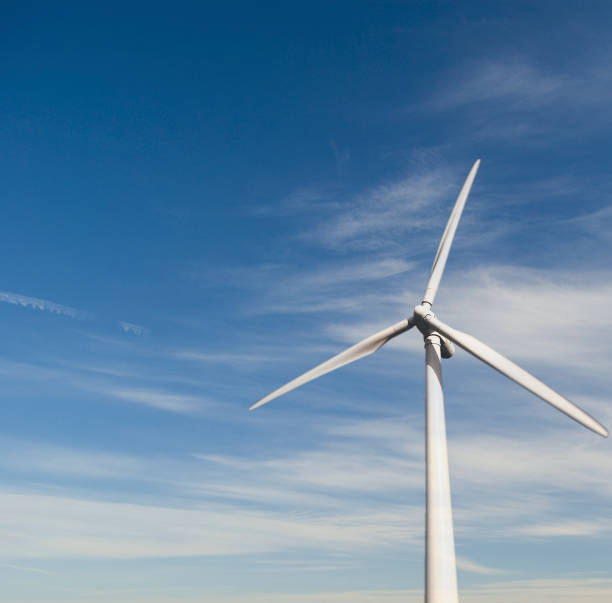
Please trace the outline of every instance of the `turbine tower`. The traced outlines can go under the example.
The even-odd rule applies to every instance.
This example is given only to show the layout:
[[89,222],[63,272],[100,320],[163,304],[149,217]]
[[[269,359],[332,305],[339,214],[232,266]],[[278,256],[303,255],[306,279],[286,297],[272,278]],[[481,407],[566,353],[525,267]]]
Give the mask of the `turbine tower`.
[[442,277],[452,242],[471,187],[480,164],[478,159],[471,169],[456,201],[439,244],[430,275],[421,304],[415,307],[411,316],[367,338],[277,389],[251,406],[252,410],[314,379],[376,351],[391,339],[415,327],[422,333],[425,341],[426,391],[426,549],[425,603],[458,603],[458,596],[444,405],[441,371],[441,358],[450,358],[454,352],[454,343],[584,426],[604,437],[608,436],[607,429],[587,413],[510,360],[475,338],[451,327],[436,318],[431,309]]

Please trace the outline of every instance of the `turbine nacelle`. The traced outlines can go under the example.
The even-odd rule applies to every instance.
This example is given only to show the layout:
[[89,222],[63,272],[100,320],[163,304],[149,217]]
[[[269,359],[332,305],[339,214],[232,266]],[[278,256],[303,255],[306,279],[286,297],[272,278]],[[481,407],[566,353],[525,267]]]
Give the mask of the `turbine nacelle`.
[[440,335],[441,343],[441,354],[442,358],[446,359],[450,358],[454,355],[455,351],[455,346],[451,341]]

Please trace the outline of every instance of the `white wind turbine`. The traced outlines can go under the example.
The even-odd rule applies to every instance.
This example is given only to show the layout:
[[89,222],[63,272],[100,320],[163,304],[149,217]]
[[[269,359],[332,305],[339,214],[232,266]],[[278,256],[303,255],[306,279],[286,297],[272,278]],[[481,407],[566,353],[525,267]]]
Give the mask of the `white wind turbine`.
[[453,328],[438,320],[431,310],[445,266],[453,238],[480,162],[478,159],[470,171],[453,208],[439,245],[422,302],[414,308],[413,315],[367,338],[277,389],[251,406],[252,410],[320,376],[374,352],[390,340],[415,326],[424,335],[426,355],[426,568],[425,603],[457,603],[458,599],[454,542],[441,367],[441,358],[450,358],[454,352],[454,343],[586,427],[603,436],[608,437],[607,429],[584,411],[508,359],[475,338]]

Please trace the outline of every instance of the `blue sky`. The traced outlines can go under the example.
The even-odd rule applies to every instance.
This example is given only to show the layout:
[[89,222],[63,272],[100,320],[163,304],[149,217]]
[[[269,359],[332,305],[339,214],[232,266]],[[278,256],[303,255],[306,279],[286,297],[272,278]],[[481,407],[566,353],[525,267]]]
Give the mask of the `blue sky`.
[[[424,515],[423,354],[420,336],[412,331],[371,356],[249,414],[248,406],[281,384],[369,334],[401,319],[420,301],[436,246],[459,188],[476,157],[482,160],[435,305],[442,320],[491,344],[611,426],[612,246],[610,3],[315,2],[311,3],[156,4],[110,3],[100,6],[5,3],[1,8],[0,132],[2,187],[0,321],[5,344],[0,357],[0,533],[0,573],[4,601],[73,601],[265,603],[410,603],[422,600]],[[574,601],[601,603],[612,600],[612,452],[608,444],[460,351],[443,365],[461,597],[467,603]]]

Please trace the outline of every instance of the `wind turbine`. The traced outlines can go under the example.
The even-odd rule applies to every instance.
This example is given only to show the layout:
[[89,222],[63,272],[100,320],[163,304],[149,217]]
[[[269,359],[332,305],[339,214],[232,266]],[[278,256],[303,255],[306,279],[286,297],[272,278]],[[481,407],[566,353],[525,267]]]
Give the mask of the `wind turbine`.
[[471,187],[480,164],[478,159],[469,172],[451,213],[437,250],[430,275],[421,304],[415,307],[411,316],[367,338],[277,389],[251,406],[250,411],[304,384],[340,367],[373,353],[390,340],[415,326],[423,335],[425,343],[426,381],[426,558],[425,603],[458,603],[458,598],[454,542],[441,366],[441,358],[450,358],[454,352],[454,343],[584,426],[604,437],[608,436],[607,429],[587,413],[510,360],[475,338],[451,327],[439,320],[431,310],[443,273],[453,239]]

